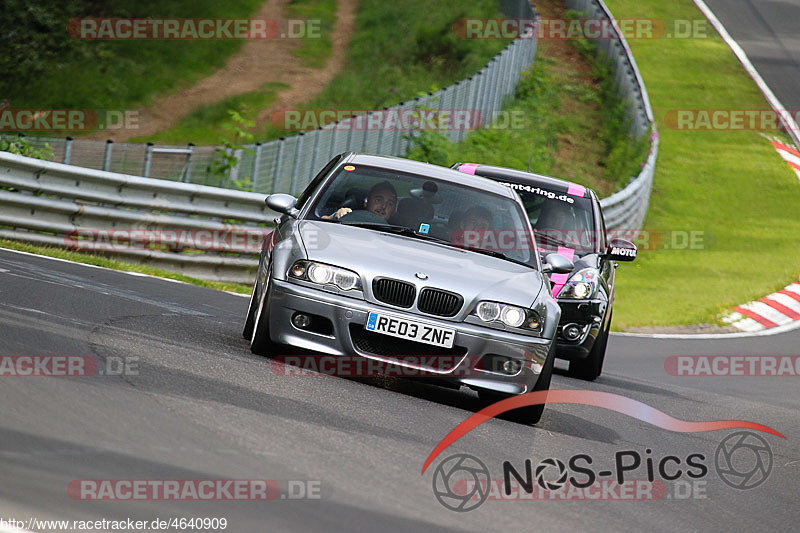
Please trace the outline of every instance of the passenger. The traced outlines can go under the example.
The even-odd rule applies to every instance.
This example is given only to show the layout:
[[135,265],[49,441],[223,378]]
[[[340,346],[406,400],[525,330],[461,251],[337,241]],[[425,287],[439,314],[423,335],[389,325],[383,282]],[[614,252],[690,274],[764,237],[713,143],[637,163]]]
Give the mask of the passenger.
[[491,240],[492,235],[487,235],[487,230],[492,230],[492,214],[488,209],[482,206],[474,206],[470,208],[454,222],[457,228],[451,235],[450,239],[452,244],[459,247],[468,248],[482,248],[482,244],[487,237]]
[[586,232],[579,232],[572,214],[572,210],[568,207],[551,201],[543,210],[533,229],[538,241],[543,241],[544,244],[561,245],[572,247],[578,247],[582,246],[581,239],[587,237]]
[[460,221],[460,230],[482,230],[491,229],[492,225],[492,214],[487,208],[480,206],[474,206],[465,212]]
[[[392,184],[386,180],[375,185],[371,188],[364,201],[365,209],[387,220],[394,214],[397,206],[397,195],[396,190]],[[324,219],[339,220],[354,210],[348,207],[342,207],[330,216],[323,216]]]

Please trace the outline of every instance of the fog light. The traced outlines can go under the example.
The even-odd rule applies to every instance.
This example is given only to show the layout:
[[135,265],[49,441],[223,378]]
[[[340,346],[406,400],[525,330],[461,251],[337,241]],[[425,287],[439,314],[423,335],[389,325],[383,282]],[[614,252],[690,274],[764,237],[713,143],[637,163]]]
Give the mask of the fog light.
[[311,323],[311,318],[307,315],[300,313],[296,313],[292,318],[292,322],[295,327],[299,329],[304,329],[308,327]]
[[563,327],[562,333],[563,337],[570,341],[575,341],[581,336],[582,332],[581,328],[576,324],[570,324]]
[[518,373],[521,367],[521,362],[516,360],[508,360],[503,363],[503,371],[509,374],[514,374]]

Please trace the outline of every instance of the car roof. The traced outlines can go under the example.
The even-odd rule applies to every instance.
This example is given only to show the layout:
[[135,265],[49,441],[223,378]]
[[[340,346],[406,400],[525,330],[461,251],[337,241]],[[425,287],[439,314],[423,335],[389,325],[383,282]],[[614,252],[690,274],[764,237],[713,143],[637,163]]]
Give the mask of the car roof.
[[350,153],[343,158],[343,162],[365,165],[411,173],[434,178],[456,184],[464,185],[480,189],[516,200],[516,196],[510,188],[492,179],[462,173],[445,167],[397,157],[356,153]]
[[[528,185],[543,187],[554,192],[567,193],[572,185],[578,185],[566,180],[520,170],[502,167],[487,165],[478,165],[463,163],[457,163],[452,166],[453,169],[457,169],[468,164],[470,173],[474,171],[474,175],[488,178],[494,180],[503,180]],[[595,192],[587,187],[583,187],[588,191]]]

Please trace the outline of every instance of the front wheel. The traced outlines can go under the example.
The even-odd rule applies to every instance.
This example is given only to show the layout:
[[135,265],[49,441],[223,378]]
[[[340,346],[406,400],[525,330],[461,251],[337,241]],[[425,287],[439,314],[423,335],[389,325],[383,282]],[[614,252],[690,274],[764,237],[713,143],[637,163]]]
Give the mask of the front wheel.
[[570,361],[569,366],[568,375],[571,377],[588,381],[593,381],[601,375],[609,335],[611,320],[610,314],[606,327],[600,332],[590,352],[584,360],[576,361]]
[[257,296],[258,292],[258,273],[257,273],[250,299],[248,310],[242,333],[244,339],[250,340],[252,337],[258,300]]
[[[518,408],[509,412],[508,418],[516,422],[526,425],[533,425],[539,422],[543,414],[545,404],[539,404]],[[554,340],[549,351],[540,376],[531,392],[549,390],[551,381],[555,355],[555,340]],[[483,390],[479,392],[479,398],[486,403],[489,404],[511,397],[511,396]]]
[[269,298],[271,286],[271,272],[267,278],[267,285],[263,290],[258,302],[256,313],[253,324],[253,328],[251,338],[251,352],[260,355],[269,355],[275,346],[270,337],[269,318]]

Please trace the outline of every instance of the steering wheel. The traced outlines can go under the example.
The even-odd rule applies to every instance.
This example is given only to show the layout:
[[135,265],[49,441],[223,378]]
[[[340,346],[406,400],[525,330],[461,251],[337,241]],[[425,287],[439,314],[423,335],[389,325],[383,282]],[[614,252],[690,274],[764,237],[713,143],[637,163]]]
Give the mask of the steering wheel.
[[371,223],[388,225],[388,222],[382,217],[368,210],[363,209],[352,211],[341,218],[339,223],[346,224]]

